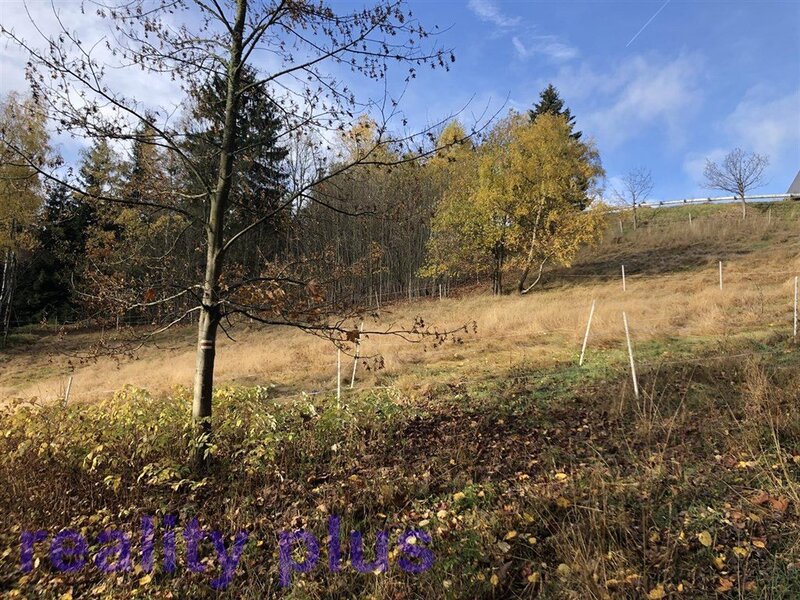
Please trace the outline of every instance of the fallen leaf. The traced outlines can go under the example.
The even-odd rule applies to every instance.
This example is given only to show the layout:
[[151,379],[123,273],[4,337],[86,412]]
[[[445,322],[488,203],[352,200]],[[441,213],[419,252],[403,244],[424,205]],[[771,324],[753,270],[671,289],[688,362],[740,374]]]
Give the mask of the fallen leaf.
[[772,510],[779,513],[784,513],[787,509],[789,505],[789,500],[785,498],[779,497],[781,498],[770,498],[769,503]]
[[710,547],[712,544],[712,539],[711,534],[707,531],[703,531],[697,535],[697,538],[701,544],[705,547]]
[[666,597],[665,591],[663,585],[659,584],[658,586],[650,591],[647,596],[648,600],[661,600]]
[[748,554],[748,550],[740,546],[735,546],[732,550],[734,554],[740,558],[745,558]]
[[724,577],[720,577],[719,581],[719,585],[716,589],[717,593],[725,593],[731,590],[734,585],[732,580]]

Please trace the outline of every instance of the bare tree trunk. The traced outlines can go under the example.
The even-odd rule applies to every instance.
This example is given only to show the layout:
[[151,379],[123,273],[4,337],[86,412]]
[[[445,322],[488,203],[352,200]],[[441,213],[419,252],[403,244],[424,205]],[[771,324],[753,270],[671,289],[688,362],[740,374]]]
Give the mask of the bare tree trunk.
[[200,313],[198,333],[198,343],[196,359],[196,370],[194,384],[193,421],[197,429],[195,464],[197,468],[202,469],[207,465],[207,450],[210,444],[213,383],[215,356],[215,342],[219,320],[213,312],[204,307]]
[[0,281],[0,326],[2,329],[2,346],[5,347],[9,329],[11,308],[15,286],[16,256],[14,249],[16,226],[16,219],[12,219],[10,233],[10,237],[11,247],[7,248],[4,260],[2,278]]
[[[520,294],[523,295],[528,293],[538,284],[542,277],[544,267],[546,264],[548,259],[546,257],[539,265],[538,273],[536,278],[530,286],[523,287],[522,282],[519,289]],[[526,267],[526,274],[529,269],[529,267]],[[527,273],[526,276],[527,279]]]
[[633,218],[633,226],[634,230],[636,230],[638,225],[637,218],[636,208],[636,204],[634,201],[633,206],[633,211],[632,209]]
[[502,295],[502,273],[504,258],[504,246],[502,240],[495,243],[494,254],[494,268],[492,280],[492,290],[494,295]]
[[[518,292],[521,294],[525,293],[525,284],[534,260],[534,254],[536,246],[538,226],[543,212],[543,206],[540,204],[534,223],[529,250],[529,251],[523,271],[518,284]],[[542,263],[542,268],[540,268],[539,275],[537,282],[541,276],[543,265]]]
[[3,296],[4,306],[2,308],[3,318],[2,322],[3,334],[3,347],[5,347],[10,326],[10,321],[13,298],[16,284],[15,280],[16,276],[16,255],[13,251],[9,251],[7,270],[5,274],[5,287]]
[[742,214],[742,218],[745,219],[747,215],[747,206],[744,193],[742,193],[741,196]]
[[524,293],[525,285],[527,279],[532,265],[530,261],[527,261],[523,270],[518,283],[518,291],[520,294]]
[[6,317],[7,311],[6,306],[7,304],[6,299],[10,289],[8,280],[8,276],[10,273],[10,264],[11,250],[7,248],[5,255],[3,266],[2,278],[0,280],[0,327],[2,327],[2,347],[5,347],[5,343],[7,336],[7,321]]
[[215,193],[211,199],[206,227],[207,233],[207,249],[202,306],[199,320],[197,353],[192,415],[196,431],[195,464],[198,470],[204,470],[208,464],[207,450],[210,446],[215,345],[220,316],[220,308],[218,304],[219,281],[224,259],[224,223],[232,184],[233,160],[236,143],[236,117],[238,105],[238,88],[241,72],[242,42],[248,0],[237,0],[237,10],[233,28],[228,67],[224,131]]

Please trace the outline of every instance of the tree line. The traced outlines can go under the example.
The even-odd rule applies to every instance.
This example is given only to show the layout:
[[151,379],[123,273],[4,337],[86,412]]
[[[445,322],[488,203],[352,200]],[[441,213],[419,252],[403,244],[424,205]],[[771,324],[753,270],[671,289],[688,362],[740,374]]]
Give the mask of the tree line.
[[[568,265],[582,244],[591,243],[602,230],[602,210],[589,210],[603,174],[596,148],[574,131],[574,119],[551,85],[528,114],[510,113],[481,135],[470,135],[456,119],[446,123],[429,143],[433,150],[420,157],[381,143],[378,123],[364,115],[338,137],[338,163],[364,163],[319,183],[283,210],[281,205],[287,180],[320,177],[305,139],[280,142],[282,125],[265,89],[254,87],[243,100],[237,129],[247,150],[238,156],[228,218],[230,229],[242,229],[253,215],[273,211],[229,257],[239,275],[255,278],[302,264],[307,277],[334,306],[380,303],[382,299],[435,294],[441,282],[466,283],[486,281],[495,293],[503,292],[502,273],[519,272],[517,289],[524,294],[533,289],[548,261]],[[104,325],[158,323],[192,304],[184,295],[163,303],[164,290],[181,291],[175,282],[201,278],[203,265],[201,216],[191,198],[202,193],[173,150],[162,148],[146,122],[138,128],[128,148],[116,146],[107,138],[98,138],[80,154],[73,176],[65,181],[43,178],[34,167],[8,160],[3,168],[2,246],[4,250],[3,318],[17,323],[86,321]],[[210,170],[220,141],[222,81],[216,80],[192,94],[181,151]],[[44,116],[31,99],[12,93],[3,102],[3,132],[43,165],[58,160],[50,151]],[[166,212],[161,205],[180,209]]]

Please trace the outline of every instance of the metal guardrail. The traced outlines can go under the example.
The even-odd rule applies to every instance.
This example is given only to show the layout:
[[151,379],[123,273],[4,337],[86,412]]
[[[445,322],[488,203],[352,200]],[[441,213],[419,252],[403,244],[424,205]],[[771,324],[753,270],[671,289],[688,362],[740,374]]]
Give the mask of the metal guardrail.
[[[732,203],[741,201],[741,198],[737,196],[724,196],[720,197],[694,198],[654,202],[646,202],[636,204],[636,208],[654,208],[704,204],[721,204]],[[800,195],[796,194],[764,194],[762,195],[755,195],[745,196],[745,201],[774,202],[787,200],[800,201]],[[611,212],[631,210],[633,206],[625,205],[623,206],[615,205]]]

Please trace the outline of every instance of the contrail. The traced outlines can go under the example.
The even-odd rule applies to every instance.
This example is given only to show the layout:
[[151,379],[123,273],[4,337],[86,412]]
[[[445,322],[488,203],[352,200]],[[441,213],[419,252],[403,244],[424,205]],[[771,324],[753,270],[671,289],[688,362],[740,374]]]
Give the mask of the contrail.
[[653,15],[631,39],[626,45],[626,48],[630,46],[644,30],[662,11],[665,7],[669,4],[670,0],[666,0],[662,6]]

